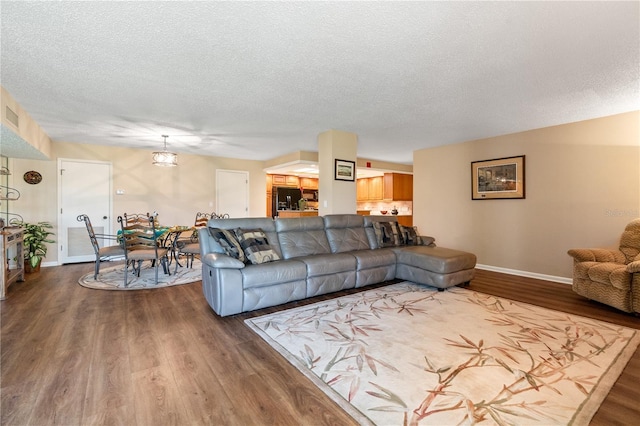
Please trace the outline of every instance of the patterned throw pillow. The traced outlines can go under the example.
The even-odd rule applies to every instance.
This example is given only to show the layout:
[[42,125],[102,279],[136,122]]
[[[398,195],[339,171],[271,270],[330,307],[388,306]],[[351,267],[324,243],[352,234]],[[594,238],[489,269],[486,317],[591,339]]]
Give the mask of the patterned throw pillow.
[[421,236],[417,232],[417,227],[413,227],[405,226],[400,225],[400,229],[402,234],[404,238],[405,245],[423,245],[423,241]]
[[234,232],[247,259],[253,264],[260,264],[278,260],[280,260],[280,258],[275,250],[270,246],[265,233],[262,229],[246,229],[236,228]]
[[404,241],[400,231],[399,226],[397,222],[373,222],[374,233],[375,233],[379,248],[397,246],[402,245]]
[[209,228],[209,233],[222,248],[227,255],[243,262],[244,263],[246,262],[246,258],[243,250],[235,236],[233,232],[231,231],[219,228]]

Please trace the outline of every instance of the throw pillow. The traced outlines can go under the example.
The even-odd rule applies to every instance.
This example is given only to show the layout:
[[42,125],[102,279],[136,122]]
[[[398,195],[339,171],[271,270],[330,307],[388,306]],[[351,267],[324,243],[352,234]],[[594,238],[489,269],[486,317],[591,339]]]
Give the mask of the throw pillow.
[[374,233],[375,233],[379,248],[388,247],[398,246],[403,244],[403,238],[400,231],[399,226],[397,222],[393,221],[394,222],[373,222]]
[[214,239],[222,248],[227,255],[246,263],[246,258],[243,250],[233,232],[224,229],[218,228],[209,228],[209,233]]
[[238,228],[234,230],[235,234],[246,257],[252,264],[260,264],[273,261],[280,260],[280,258],[275,250],[270,246],[266,235],[262,229],[244,229]]
[[413,227],[405,226],[400,225],[401,232],[404,238],[405,245],[422,245],[423,243],[421,236],[417,232],[417,227]]

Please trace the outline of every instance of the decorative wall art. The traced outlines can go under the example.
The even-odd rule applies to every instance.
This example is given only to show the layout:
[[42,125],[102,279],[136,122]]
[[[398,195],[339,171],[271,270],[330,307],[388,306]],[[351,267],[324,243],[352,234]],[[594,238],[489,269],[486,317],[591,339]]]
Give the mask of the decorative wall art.
[[335,159],[335,180],[355,181],[355,162],[351,161]]
[[42,181],[42,177],[40,173],[36,171],[29,171],[24,174],[23,178],[26,183],[31,184],[37,184],[41,182]]
[[471,162],[472,186],[472,200],[503,199],[525,199],[525,155],[520,156],[511,157]]

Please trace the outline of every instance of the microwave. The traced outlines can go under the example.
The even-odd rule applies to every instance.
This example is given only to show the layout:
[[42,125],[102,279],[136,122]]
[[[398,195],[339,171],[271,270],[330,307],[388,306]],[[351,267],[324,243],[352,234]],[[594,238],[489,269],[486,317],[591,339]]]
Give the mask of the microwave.
[[302,198],[308,201],[318,201],[318,192],[317,190],[309,189],[303,189],[302,192]]

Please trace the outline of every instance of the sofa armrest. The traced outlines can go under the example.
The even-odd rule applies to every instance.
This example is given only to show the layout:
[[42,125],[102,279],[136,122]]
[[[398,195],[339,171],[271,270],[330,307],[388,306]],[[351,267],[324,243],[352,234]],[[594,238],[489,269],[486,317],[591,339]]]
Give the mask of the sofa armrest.
[[208,253],[202,257],[202,262],[208,266],[212,268],[240,269],[245,267],[245,264],[239,260],[231,257],[225,254],[219,253]]
[[608,262],[624,264],[625,262],[625,258],[623,253],[617,250],[599,248],[594,249],[571,249],[567,252],[569,256],[573,257],[576,262],[585,262],[589,261],[594,262]]
[[435,238],[430,236],[420,236],[422,243],[421,245],[425,246],[434,247],[436,246],[435,242]]
[[640,273],[640,260],[637,260],[632,262],[627,265],[626,270],[629,273]]

